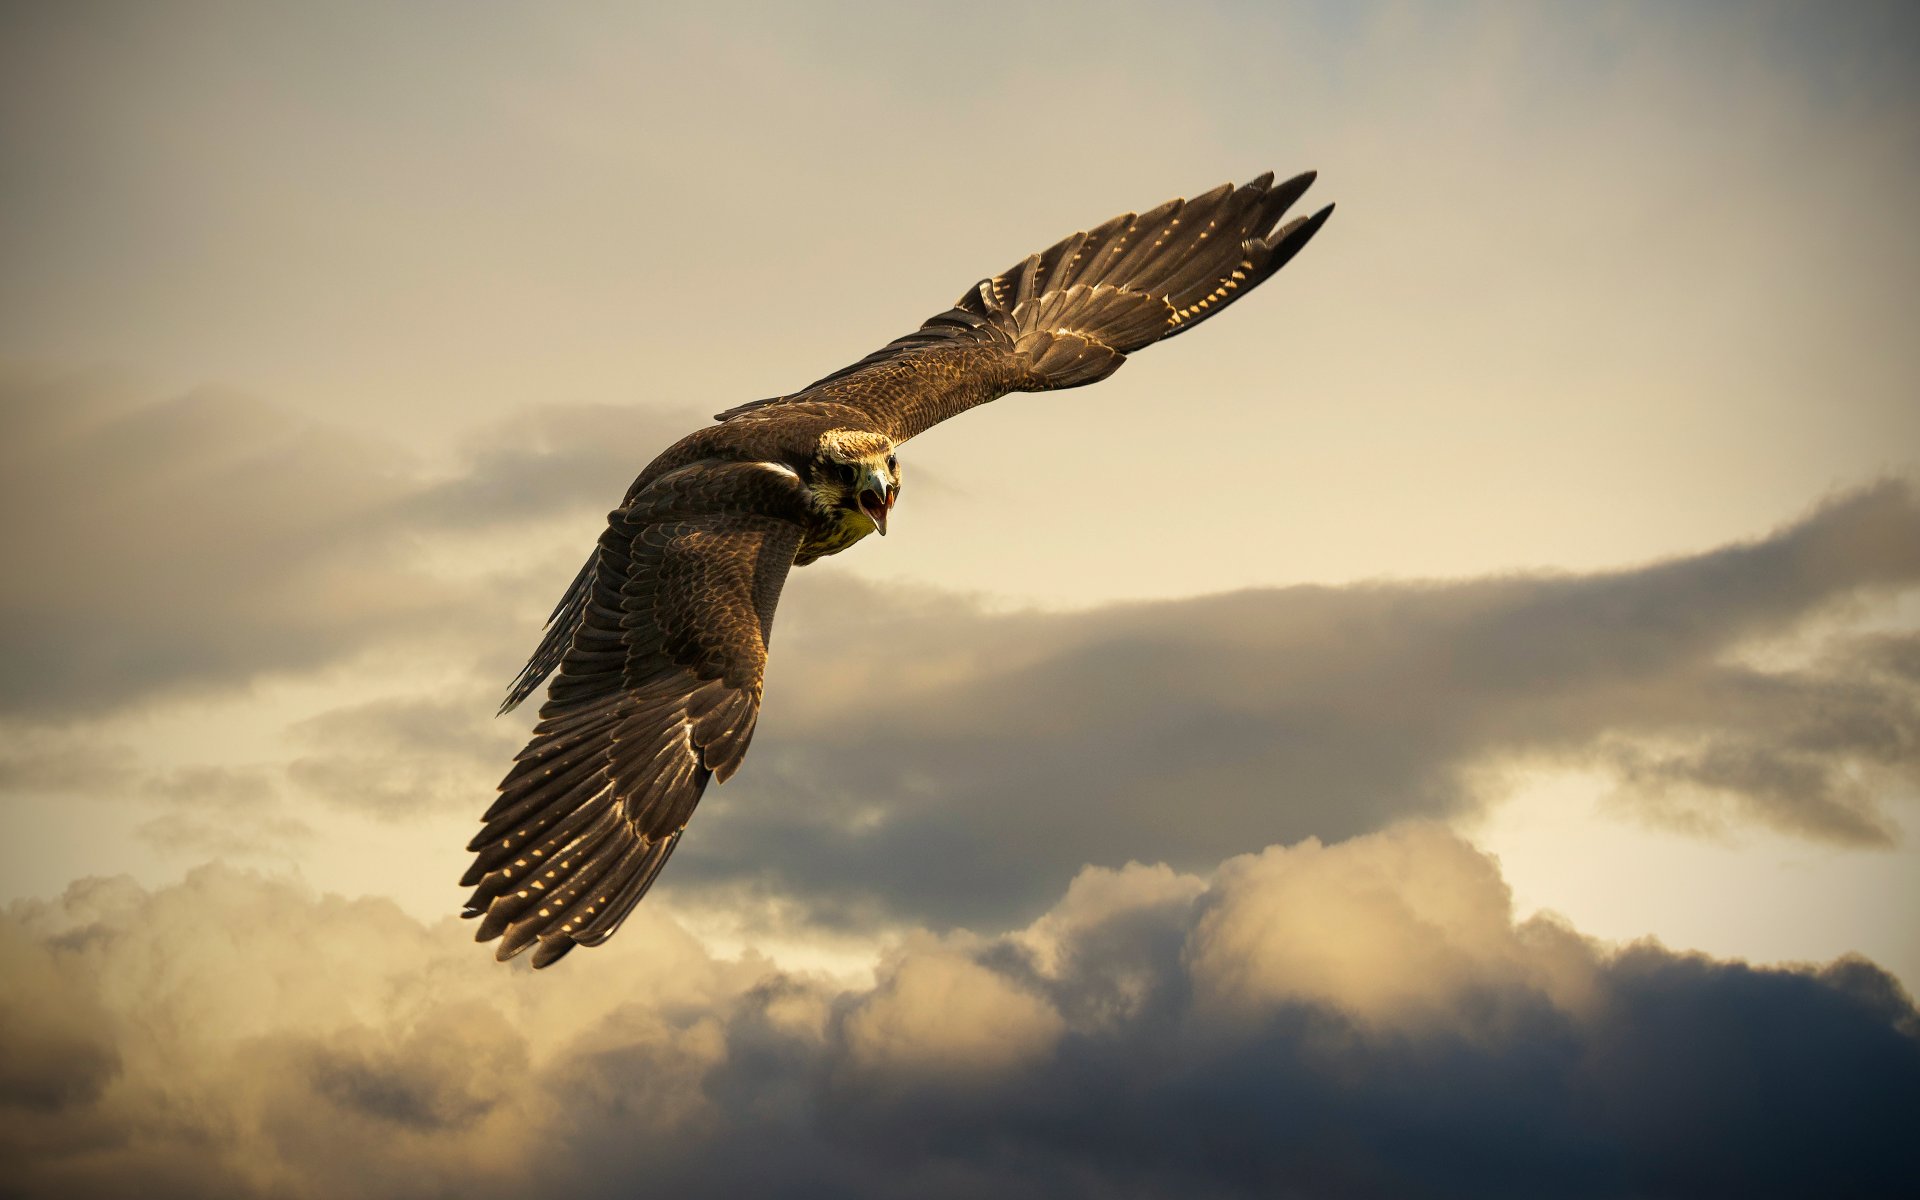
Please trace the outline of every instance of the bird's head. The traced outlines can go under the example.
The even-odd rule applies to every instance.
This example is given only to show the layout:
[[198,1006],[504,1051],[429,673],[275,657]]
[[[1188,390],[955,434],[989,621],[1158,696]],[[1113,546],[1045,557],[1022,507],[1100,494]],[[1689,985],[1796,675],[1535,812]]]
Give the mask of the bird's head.
[[810,466],[809,484],[816,505],[824,512],[847,511],[863,518],[884,537],[888,516],[898,496],[900,485],[899,465],[891,440],[880,434],[848,430],[833,430],[823,436]]

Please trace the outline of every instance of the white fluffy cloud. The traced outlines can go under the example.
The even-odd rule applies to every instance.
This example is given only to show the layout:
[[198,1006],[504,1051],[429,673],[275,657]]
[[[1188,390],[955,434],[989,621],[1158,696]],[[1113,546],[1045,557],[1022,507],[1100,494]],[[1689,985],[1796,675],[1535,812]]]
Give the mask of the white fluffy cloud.
[[939,1076],[946,1087],[980,1077],[993,1078],[1044,1059],[1065,1030],[1064,1021],[1045,999],[956,949],[943,949],[936,944],[905,949],[884,970],[880,984],[850,1010],[843,1029],[851,1063],[884,1076],[898,1073]]
[[1209,1011],[1254,1021],[1281,1005],[1304,1004],[1334,1009],[1370,1026],[1388,1028],[1457,1027],[1484,995],[1523,992],[1570,1012],[1591,990],[1592,954],[1555,923],[1537,920],[1516,928],[1508,892],[1495,863],[1437,825],[1405,825],[1331,847],[1312,841],[1237,858],[1224,863],[1186,949],[1198,1001]]

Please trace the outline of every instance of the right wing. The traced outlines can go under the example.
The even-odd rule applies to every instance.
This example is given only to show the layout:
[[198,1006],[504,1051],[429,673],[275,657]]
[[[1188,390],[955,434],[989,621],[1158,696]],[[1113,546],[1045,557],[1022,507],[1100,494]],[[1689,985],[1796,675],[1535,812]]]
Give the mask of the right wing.
[[614,512],[593,556],[557,612],[547,639],[516,683],[508,706],[559,667],[540,719],[469,847],[477,857],[461,883],[475,887],[463,915],[482,918],[477,940],[503,939],[497,956],[504,961],[538,941],[533,966],[545,967],[578,944],[597,945],[611,935],[649,888],[675,847],[709,779],[726,780],[741,762],[756,722],[771,625],[780,592],[803,536],[804,488],[796,477],[763,464],[705,461],[663,475]]
[[1118,369],[1129,353],[1199,325],[1277,272],[1314,236],[1333,210],[1331,206],[1279,226],[1282,215],[1315,179],[1311,171],[1274,186],[1269,172],[1236,189],[1229,183],[1190,200],[1173,199],[1144,214],[1125,214],[1059,242],[968,290],[952,308],[858,362],[793,394],[744,405],[717,415],[721,421],[744,418],[789,404],[822,401],[857,409],[897,443],[1004,393],[1074,387],[1098,381]]

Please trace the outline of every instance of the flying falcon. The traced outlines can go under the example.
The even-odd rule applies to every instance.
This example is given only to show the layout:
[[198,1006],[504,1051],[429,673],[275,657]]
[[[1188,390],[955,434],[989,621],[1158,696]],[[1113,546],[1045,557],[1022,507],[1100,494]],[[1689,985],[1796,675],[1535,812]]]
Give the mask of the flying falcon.
[[501,711],[511,710],[553,675],[539,721],[468,848],[477,856],[461,883],[474,888],[463,915],[480,918],[478,941],[500,940],[501,961],[535,945],[535,968],[609,938],[659,876],[710,780],[725,781],[739,768],[755,727],[774,611],[789,569],[843,551],[871,533],[884,534],[901,486],[898,446],[939,422],[1008,393],[1072,388],[1103,380],[1137,350],[1191,329],[1245,295],[1285,265],[1320,229],[1333,207],[1280,223],[1315,178],[1310,172],[1275,185],[1270,173],[1079,232],[968,289],[952,307],[863,359],[794,393],[733,408],[665,450],[636,479],[548,622],[544,638],[512,685]]

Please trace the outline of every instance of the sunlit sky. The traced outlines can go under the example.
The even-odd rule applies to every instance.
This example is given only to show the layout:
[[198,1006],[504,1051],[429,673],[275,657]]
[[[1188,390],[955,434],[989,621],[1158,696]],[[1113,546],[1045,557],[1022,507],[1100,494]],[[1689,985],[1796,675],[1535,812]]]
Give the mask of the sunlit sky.
[[[1009,398],[912,441],[891,535],[794,575],[781,616],[759,742],[738,781],[708,796],[639,928],[533,982],[590,989],[595,969],[642,980],[664,937],[717,972],[823,969],[841,989],[905,988],[919,947],[976,983],[968,938],[1037,937],[1082,868],[1109,868],[1163,898],[1251,884],[1221,863],[1318,837],[1332,878],[1376,854],[1493,854],[1519,920],[1546,911],[1607,947],[1646,938],[1721,960],[1819,964],[1853,952],[1920,986],[1920,657],[1920,224],[1920,32],[1905,6],[1546,4],[643,7],[640,5],[45,5],[0,16],[0,379],[6,435],[5,898],[41,915],[75,881],[126,877],[156,898],[211,861],[260,886],[386,899],[449,946],[466,839],[528,725],[491,708],[627,482],[662,447],[724,407],[793,389],[903,333],[979,278],[1079,227],[1266,170],[1320,172],[1307,204],[1339,203],[1323,234],[1256,297],[1088,390]],[[1206,725],[1207,764],[1144,758],[1140,730]],[[995,1011],[1042,1046],[1064,1018],[994,992]],[[487,952],[448,950],[484,996]],[[1227,899],[1192,934],[1230,940]]]

